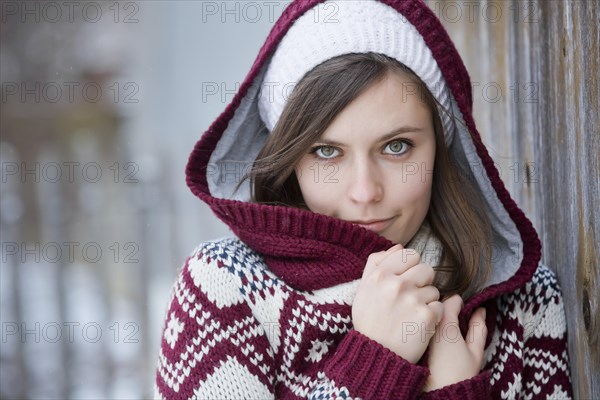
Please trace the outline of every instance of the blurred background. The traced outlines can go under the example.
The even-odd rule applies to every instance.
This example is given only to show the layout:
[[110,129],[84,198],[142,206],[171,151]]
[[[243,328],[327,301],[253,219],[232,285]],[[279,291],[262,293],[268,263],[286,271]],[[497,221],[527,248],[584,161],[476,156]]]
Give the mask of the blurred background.
[[1,317],[2,323],[0,397],[4,399],[31,398],[150,398],[163,320],[170,288],[184,259],[201,241],[229,234],[227,230],[187,188],[183,169],[194,143],[233,96],[284,4],[272,5],[272,18],[256,15],[258,8],[242,10],[243,2],[226,3],[225,23],[221,18],[221,3],[188,1],[88,2],[2,2],[0,67],[2,87],[1,136],[2,189],[1,194]]
[[[232,235],[186,187],[184,170],[191,148],[236,93],[275,20],[289,1],[1,1],[0,36],[0,160],[2,167],[0,198],[1,259],[0,264],[0,399],[130,399],[151,397],[163,321],[171,286],[185,257],[202,241]],[[591,2],[523,1],[476,2],[431,1],[427,2],[448,29],[471,74],[477,125],[508,189],[533,222],[544,243],[544,260],[561,277],[571,330],[570,345],[576,388],[583,399],[598,394],[598,367],[598,306],[596,298],[598,277],[598,113],[598,11]],[[564,240],[564,250],[551,245]],[[572,234],[565,240],[564,229]]]

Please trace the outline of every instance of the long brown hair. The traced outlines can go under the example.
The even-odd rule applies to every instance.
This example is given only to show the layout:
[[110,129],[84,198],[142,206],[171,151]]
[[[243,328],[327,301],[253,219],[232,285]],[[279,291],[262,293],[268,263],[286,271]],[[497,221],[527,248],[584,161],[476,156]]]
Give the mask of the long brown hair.
[[456,292],[466,297],[482,289],[491,269],[490,247],[492,234],[490,221],[484,211],[484,204],[464,170],[454,163],[445,144],[443,128],[438,109],[439,105],[426,86],[414,72],[398,61],[377,53],[352,53],[329,59],[308,72],[295,87],[277,123],[257,157],[251,170],[244,178],[251,180],[251,201],[266,204],[282,205],[307,209],[295,173],[295,166],[322,134],[340,111],[367,89],[385,77],[387,73],[398,73],[414,82],[418,93],[429,108],[433,118],[436,144],[431,202],[426,218],[433,232],[443,245],[443,264],[436,269],[436,285],[444,298]]

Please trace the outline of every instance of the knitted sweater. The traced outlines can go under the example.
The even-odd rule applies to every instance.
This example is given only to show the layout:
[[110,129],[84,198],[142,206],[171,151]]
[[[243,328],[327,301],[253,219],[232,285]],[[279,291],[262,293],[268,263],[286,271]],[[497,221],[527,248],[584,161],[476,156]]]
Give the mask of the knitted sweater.
[[[269,133],[258,111],[259,89],[278,45],[302,16],[318,5],[322,0],[298,0],[291,3],[277,21],[235,97],[194,146],[186,168],[187,186],[232,230],[236,237],[201,244],[188,258],[174,287],[163,334],[156,377],[156,397],[170,399],[358,398],[375,399],[440,398],[448,399],[503,398],[571,398],[571,388],[562,297],[555,275],[540,262],[541,246],[535,229],[508,193],[478,132],[472,114],[472,94],[469,76],[455,47],[437,17],[422,0],[371,0],[402,16],[399,23],[411,24],[405,37],[396,38],[379,29],[380,24],[368,22],[369,36],[391,41],[393,46],[416,46],[420,55],[400,60],[415,72],[420,70],[410,63],[426,63],[427,69],[419,77],[432,76],[448,90],[446,99],[453,123],[448,153],[462,174],[478,191],[493,228],[492,273],[483,290],[466,299],[458,316],[461,332],[466,335],[469,319],[478,307],[486,307],[488,334],[485,350],[486,364],[476,377],[427,393],[421,392],[428,376],[427,351],[415,365],[352,328],[351,305],[369,255],[392,247],[392,241],[351,222],[297,208],[252,203],[247,182],[234,192],[241,174],[254,162]],[[350,2],[335,2],[339,24],[347,22],[343,7]],[[324,29],[337,29],[338,24],[328,24]]]
[[572,397],[566,342],[566,330],[561,293],[554,274],[541,263],[526,285],[487,304],[488,339],[486,345],[484,370],[475,377],[431,392],[421,393],[428,374],[426,363],[412,364],[352,328],[351,305],[359,280],[312,291],[295,290],[269,270],[260,255],[236,238],[202,243],[187,260],[173,289],[162,342],[157,373],[156,398],[173,399],[291,399],[300,398],[323,399],[351,398],[374,399],[500,399],[531,398],[563,399]]

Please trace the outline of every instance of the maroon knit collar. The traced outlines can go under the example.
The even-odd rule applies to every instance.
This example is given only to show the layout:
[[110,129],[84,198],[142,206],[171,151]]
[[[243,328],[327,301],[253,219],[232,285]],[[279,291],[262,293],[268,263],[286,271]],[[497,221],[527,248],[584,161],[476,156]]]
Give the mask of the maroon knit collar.
[[[186,171],[188,185],[193,193],[209,205],[215,214],[230,227],[239,238],[255,250],[262,254],[270,269],[292,287],[306,291],[320,289],[360,278],[367,258],[370,253],[387,249],[392,245],[390,241],[368,230],[344,221],[303,210],[285,207],[254,204],[234,200],[218,199],[211,196],[206,179],[207,166],[211,155],[234,113],[263,66],[289,28],[297,18],[322,0],[305,0],[294,2],[287,7],[267,38],[246,78],[232,101],[199,140],[190,156]],[[524,244],[524,255],[522,265],[514,276],[502,283],[491,286],[468,301],[463,312],[469,315],[473,309],[486,300],[522,286],[533,275],[540,258],[540,243],[532,224],[518,207],[506,189],[477,131],[471,114],[472,104],[470,79],[465,67],[447,33],[431,9],[420,0],[381,0],[402,14],[412,23],[423,37],[436,59],[444,77],[456,100],[471,135],[478,154],[500,200],[519,230]]]

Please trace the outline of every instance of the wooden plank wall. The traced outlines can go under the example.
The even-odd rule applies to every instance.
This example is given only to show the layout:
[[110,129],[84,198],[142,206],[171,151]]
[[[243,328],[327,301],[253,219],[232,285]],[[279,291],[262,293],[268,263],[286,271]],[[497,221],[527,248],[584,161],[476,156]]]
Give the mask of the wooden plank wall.
[[445,25],[464,59],[473,84],[476,122],[510,192],[535,225],[543,244],[543,262],[557,273],[563,291],[568,329],[569,351],[575,397],[579,399],[600,399],[600,345],[599,272],[600,254],[598,247],[600,236],[600,99],[600,4],[596,0],[470,1],[433,0],[428,3]]

